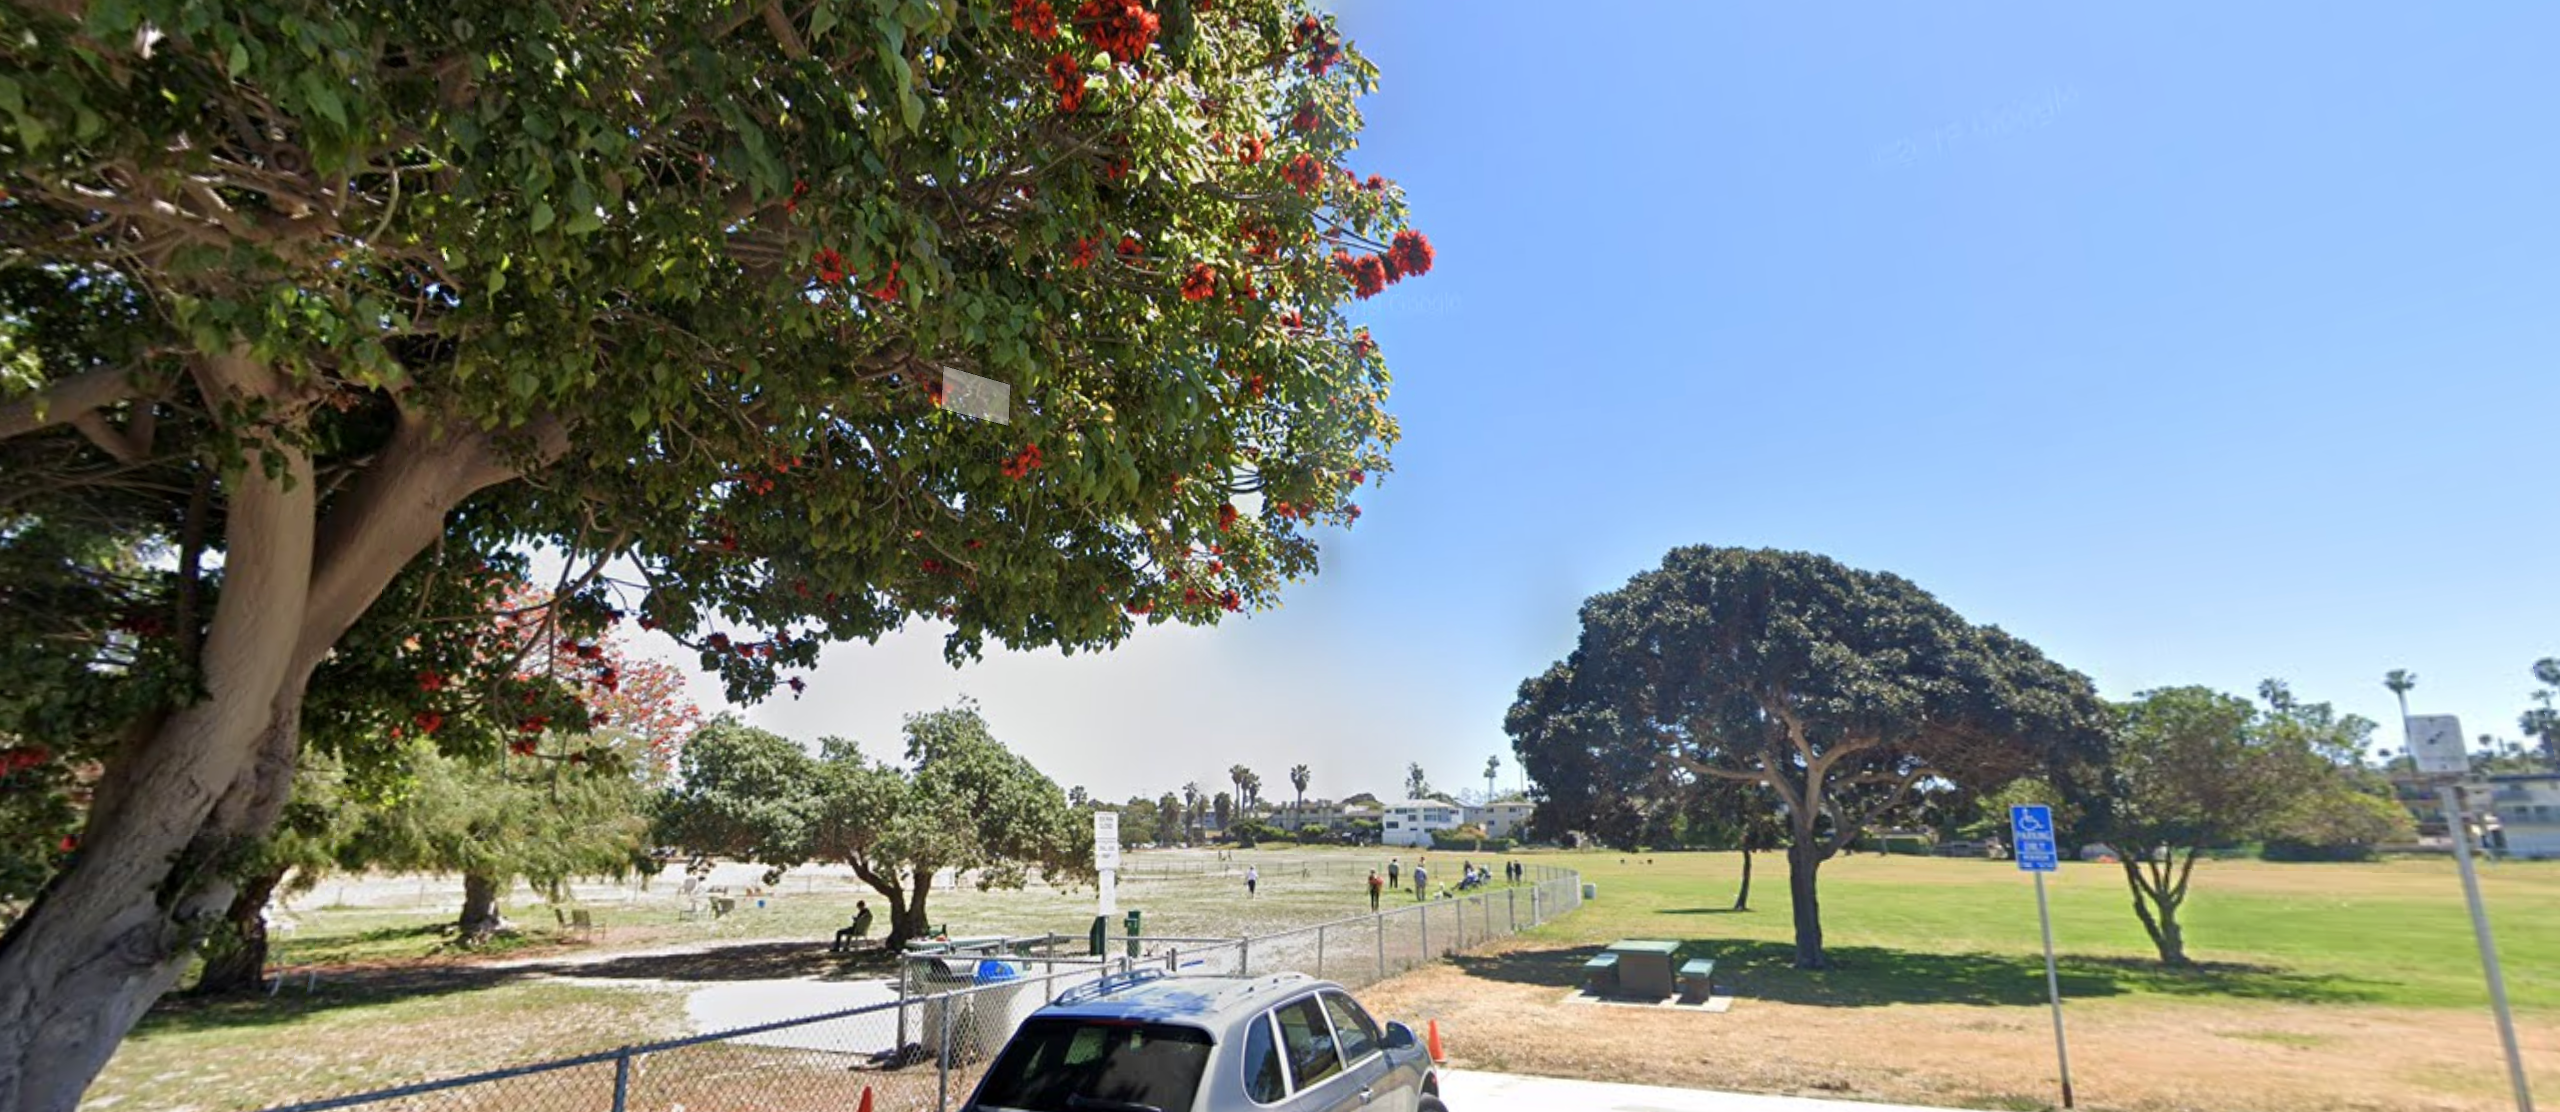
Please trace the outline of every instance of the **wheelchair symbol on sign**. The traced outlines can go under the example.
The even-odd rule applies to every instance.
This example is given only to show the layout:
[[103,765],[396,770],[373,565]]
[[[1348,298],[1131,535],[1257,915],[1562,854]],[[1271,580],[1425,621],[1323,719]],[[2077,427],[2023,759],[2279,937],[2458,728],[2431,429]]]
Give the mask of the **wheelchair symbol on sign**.
[[2046,833],[2045,821],[2033,811],[2022,811],[2014,817],[2014,823],[2017,830],[2022,833]]

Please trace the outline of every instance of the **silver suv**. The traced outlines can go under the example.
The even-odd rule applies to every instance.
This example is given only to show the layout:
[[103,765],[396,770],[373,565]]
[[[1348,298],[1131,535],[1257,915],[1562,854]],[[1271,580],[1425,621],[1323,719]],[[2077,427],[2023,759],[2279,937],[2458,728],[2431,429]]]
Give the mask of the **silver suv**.
[[1379,1024],[1339,985],[1296,974],[1250,977],[1192,976],[1143,971],[1071,990],[1027,1019],[993,1062],[966,1109],[981,1112],[1447,1112],[1439,1099],[1439,1078],[1413,1031],[1402,1023]]

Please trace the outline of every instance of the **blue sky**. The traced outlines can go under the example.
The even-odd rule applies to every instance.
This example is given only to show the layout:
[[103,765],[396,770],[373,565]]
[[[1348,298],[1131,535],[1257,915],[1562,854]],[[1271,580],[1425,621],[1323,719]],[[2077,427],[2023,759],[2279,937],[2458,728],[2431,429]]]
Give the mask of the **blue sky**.
[[2245,693],[2263,676],[2388,722],[2387,668],[2416,670],[2415,710],[2460,714],[2468,732],[2513,736],[2535,657],[2560,654],[2560,483],[2560,261],[2557,6],[2337,4],[2049,6],[1436,3],[1348,0],[1341,25],[1385,72],[1355,168],[1398,178],[1439,253],[1439,269],[1366,307],[1397,374],[1398,469],[1285,608],[1212,632],[1155,632],[1104,658],[1015,653],[957,673],[940,664],[933,629],[832,651],[808,697],[751,711],[776,729],[890,740],[899,715],[966,693],[981,700],[1001,735],[1059,778],[1116,798],[1252,765],[1282,795],[1289,764],[1312,764],[1317,795],[1391,791],[1412,759],[1441,787],[1479,786],[1487,754],[1509,756],[1499,723],[1519,681],[1571,649],[1576,605],[1690,542],[1804,548],[1912,578],[1974,620],[2006,626],[2118,696],[2195,681]]

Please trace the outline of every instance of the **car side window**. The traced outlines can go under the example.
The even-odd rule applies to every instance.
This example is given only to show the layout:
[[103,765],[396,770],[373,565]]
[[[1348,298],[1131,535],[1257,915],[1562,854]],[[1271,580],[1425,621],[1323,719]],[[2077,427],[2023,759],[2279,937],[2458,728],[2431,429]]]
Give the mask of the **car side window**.
[[1270,1016],[1266,1013],[1254,1018],[1247,1031],[1243,1055],[1247,1095],[1257,1103],[1274,1104],[1284,1100],[1288,1094],[1281,1061],[1273,1035]]
[[1381,1042],[1378,1028],[1373,1020],[1354,1000],[1339,992],[1324,992],[1321,999],[1335,1029],[1342,1059],[1346,1062],[1356,1062],[1377,1051]]
[[1343,1065],[1329,1024],[1317,999],[1310,996],[1275,1009],[1282,1044],[1296,1089],[1304,1090],[1342,1071]]

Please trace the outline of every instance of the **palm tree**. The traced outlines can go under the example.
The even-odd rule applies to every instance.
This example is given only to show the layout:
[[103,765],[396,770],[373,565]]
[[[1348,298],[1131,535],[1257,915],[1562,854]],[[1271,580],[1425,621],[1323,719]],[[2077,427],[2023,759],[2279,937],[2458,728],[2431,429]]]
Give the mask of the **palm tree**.
[[1233,797],[1237,807],[1242,808],[1248,800],[1247,782],[1254,778],[1254,773],[1243,764],[1235,764],[1229,771],[1230,779],[1235,789]]
[[1197,842],[1196,830],[1197,821],[1201,814],[1202,795],[1200,787],[1196,781],[1186,783],[1183,787],[1186,842]]
[[1308,765],[1302,763],[1293,766],[1288,775],[1296,795],[1291,814],[1303,826],[1303,801],[1305,793],[1311,781],[1311,774]]
[[1488,759],[1484,774],[1487,784],[1485,803],[1490,806],[1494,798],[1496,777],[1501,763],[1498,755],[1490,755]]
[[2417,681],[2415,674],[2404,669],[2393,669],[2387,673],[2383,681],[2385,686],[2393,692],[2398,701],[2400,713],[2405,727],[2408,714],[2406,695],[2409,690],[2413,689]]

